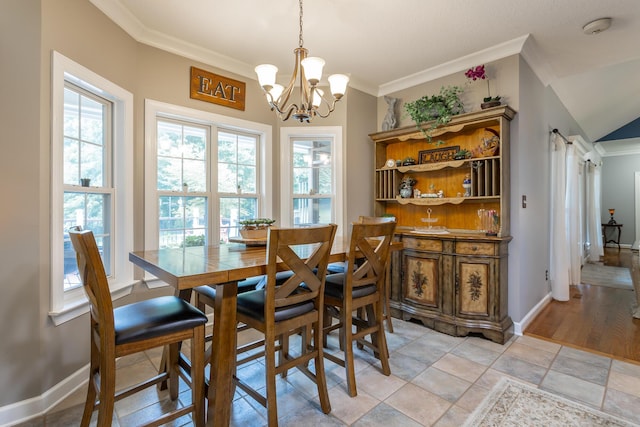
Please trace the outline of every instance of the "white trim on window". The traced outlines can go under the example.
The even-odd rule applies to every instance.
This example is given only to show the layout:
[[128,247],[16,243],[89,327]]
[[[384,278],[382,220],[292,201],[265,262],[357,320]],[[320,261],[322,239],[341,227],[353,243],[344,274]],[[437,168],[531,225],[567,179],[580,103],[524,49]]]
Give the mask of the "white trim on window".
[[130,294],[134,282],[133,275],[133,266],[128,259],[128,254],[133,248],[133,94],[57,52],[52,51],[52,61],[51,136],[52,140],[51,159],[51,297],[49,314],[57,326],[88,311],[88,302],[83,289],[79,288],[65,292],[63,288],[63,233],[61,225],[63,221],[63,121],[64,87],[65,81],[69,81],[80,87],[107,99],[113,103],[113,159],[114,219],[113,223],[114,243],[113,248],[114,270],[108,282],[114,299]]
[[283,227],[293,227],[293,202],[292,185],[293,173],[290,144],[292,138],[327,137],[333,140],[332,154],[332,164],[334,176],[333,218],[338,227],[336,235],[343,236],[346,222],[346,215],[343,195],[344,190],[343,179],[345,166],[342,160],[347,156],[342,137],[343,130],[341,126],[315,126],[311,127],[281,127],[280,132],[280,144],[281,172],[280,176],[281,212],[281,223]]
[[[154,249],[158,247],[158,219],[157,192],[157,118],[166,118],[210,126],[212,136],[217,134],[217,129],[226,130],[235,130],[259,135],[259,142],[260,164],[259,169],[262,175],[260,179],[259,200],[260,215],[266,217],[273,217],[273,181],[272,126],[230,117],[153,100],[145,99],[145,229],[144,234],[145,248]],[[144,279],[147,286],[153,288],[167,285],[145,271]],[[219,212],[215,211],[212,218],[213,222],[209,231],[209,236],[219,236]],[[217,173],[212,173],[210,194],[217,200]],[[216,151],[212,145],[210,158],[213,165],[217,164]],[[218,244],[217,238],[210,244]],[[216,144],[217,140],[213,139],[212,144]]]

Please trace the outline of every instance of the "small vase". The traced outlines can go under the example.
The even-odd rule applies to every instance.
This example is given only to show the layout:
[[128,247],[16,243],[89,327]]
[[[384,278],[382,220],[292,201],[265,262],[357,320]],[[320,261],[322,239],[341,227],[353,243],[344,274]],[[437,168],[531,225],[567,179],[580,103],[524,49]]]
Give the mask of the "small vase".
[[481,103],[481,109],[486,109],[494,107],[501,105],[501,102],[499,101],[493,100],[495,101],[490,101]]
[[412,196],[413,192],[413,191],[412,187],[404,187],[400,189],[400,196],[403,198],[409,198]]

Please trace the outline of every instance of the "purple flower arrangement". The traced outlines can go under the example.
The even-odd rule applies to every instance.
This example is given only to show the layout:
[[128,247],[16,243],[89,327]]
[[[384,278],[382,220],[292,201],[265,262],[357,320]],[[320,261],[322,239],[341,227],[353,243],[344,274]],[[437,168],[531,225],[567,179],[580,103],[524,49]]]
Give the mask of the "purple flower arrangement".
[[499,96],[491,97],[490,90],[489,79],[486,73],[485,64],[472,67],[465,72],[465,76],[469,79],[473,81],[480,80],[487,80],[488,97],[483,98],[484,103],[496,101],[500,101],[501,97]]

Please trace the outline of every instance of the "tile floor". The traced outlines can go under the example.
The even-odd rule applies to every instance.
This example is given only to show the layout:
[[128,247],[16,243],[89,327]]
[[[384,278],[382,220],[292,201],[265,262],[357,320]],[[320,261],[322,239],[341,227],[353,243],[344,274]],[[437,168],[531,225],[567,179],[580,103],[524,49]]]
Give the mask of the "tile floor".
[[[345,393],[344,370],[327,360],[326,367],[332,411],[327,416],[321,412],[314,385],[298,371],[291,371],[286,379],[277,379],[279,426],[319,425],[323,426],[460,426],[502,376],[508,376],[636,423],[640,425],[640,366],[525,336],[513,338],[503,346],[479,337],[458,338],[435,332],[418,324],[393,319],[394,334],[387,334],[392,375],[387,377],[380,373],[378,361],[365,351],[356,350],[358,396],[352,399]],[[113,426],[134,426],[172,405],[166,394],[153,388],[138,396],[125,399],[117,403]],[[19,426],[77,426],[81,417],[85,386],[44,415]],[[118,360],[119,386],[156,371],[160,357],[158,351]],[[232,425],[245,427],[266,426],[266,410],[247,396],[237,391],[233,408]],[[253,385],[262,381],[260,360],[243,367],[239,373]],[[192,425],[188,417],[183,417],[171,426]],[[184,386],[179,399],[190,400],[190,391]],[[335,348],[336,341],[334,337],[329,348]]]

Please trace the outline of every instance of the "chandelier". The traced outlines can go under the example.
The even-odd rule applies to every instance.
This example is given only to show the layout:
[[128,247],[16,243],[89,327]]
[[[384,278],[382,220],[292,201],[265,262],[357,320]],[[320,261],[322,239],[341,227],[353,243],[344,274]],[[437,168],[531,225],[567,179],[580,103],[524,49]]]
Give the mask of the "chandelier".
[[[276,111],[277,115],[284,121],[292,117],[300,122],[310,122],[316,115],[325,118],[334,111],[336,102],[342,98],[346,91],[349,77],[343,74],[334,74],[328,77],[333,100],[329,100],[324,96],[324,92],[317,86],[321,79],[322,71],[325,62],[322,58],[308,56],[308,50],[303,47],[303,9],[302,0],[299,0],[299,47],[294,49],[295,59],[294,70],[289,83],[286,88],[276,83],[276,74],[278,70],[276,66],[269,64],[258,65],[255,69],[259,83],[265,93],[267,100],[272,111]],[[299,77],[299,102],[290,101],[293,94],[296,81]]]

